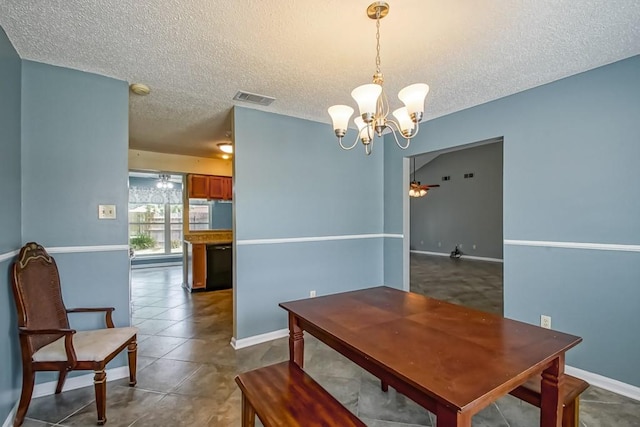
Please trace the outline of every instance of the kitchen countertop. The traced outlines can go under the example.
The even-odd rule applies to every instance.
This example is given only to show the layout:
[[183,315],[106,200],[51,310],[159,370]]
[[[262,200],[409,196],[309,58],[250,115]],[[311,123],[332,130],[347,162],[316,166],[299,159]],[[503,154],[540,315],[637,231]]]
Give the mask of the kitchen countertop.
[[185,243],[190,244],[206,244],[211,245],[209,244],[217,245],[230,244],[233,242],[230,240],[210,239],[206,239],[208,240],[191,241],[185,240]]
[[209,231],[195,232],[184,235],[184,239],[185,243],[192,244],[228,244],[232,243],[233,235],[231,230],[213,230]]

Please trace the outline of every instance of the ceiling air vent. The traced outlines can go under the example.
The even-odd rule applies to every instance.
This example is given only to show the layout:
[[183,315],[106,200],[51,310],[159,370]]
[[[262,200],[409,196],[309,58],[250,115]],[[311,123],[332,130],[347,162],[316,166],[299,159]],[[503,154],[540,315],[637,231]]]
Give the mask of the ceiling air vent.
[[270,105],[275,99],[275,98],[257,94],[242,91],[238,91],[234,97],[233,100],[257,104],[261,105],[266,106]]

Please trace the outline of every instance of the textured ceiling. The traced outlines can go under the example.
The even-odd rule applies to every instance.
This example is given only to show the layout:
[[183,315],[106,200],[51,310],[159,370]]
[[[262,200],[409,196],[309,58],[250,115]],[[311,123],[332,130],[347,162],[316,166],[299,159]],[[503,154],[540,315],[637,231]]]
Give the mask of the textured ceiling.
[[[248,107],[329,123],[326,107],[342,102],[356,107],[349,94],[354,87],[370,82],[375,66],[375,22],[365,16],[369,0],[284,1],[280,0],[167,0],[159,1],[137,0],[0,0],[0,23],[22,58],[101,74],[132,82],[145,82],[153,90],[148,97],[130,97],[130,148],[202,156],[220,155],[216,147],[230,128],[229,117],[235,91],[244,90],[277,98],[270,107]],[[635,55],[640,54],[640,0],[451,0],[390,0],[390,14],[381,22],[382,70],[386,77],[385,86],[394,107],[397,91],[409,83],[424,82],[431,86],[424,119],[437,117]],[[333,132],[327,128],[327,141],[334,142]]]

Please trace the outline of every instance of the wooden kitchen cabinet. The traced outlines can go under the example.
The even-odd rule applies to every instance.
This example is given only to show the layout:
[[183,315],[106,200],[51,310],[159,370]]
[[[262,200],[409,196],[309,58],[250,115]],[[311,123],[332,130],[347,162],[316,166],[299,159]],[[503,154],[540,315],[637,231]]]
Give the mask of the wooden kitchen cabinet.
[[223,176],[196,175],[190,174],[188,177],[189,188],[188,193],[190,198],[202,198],[218,200],[232,200],[232,178]]
[[223,184],[223,190],[222,194],[223,196],[223,200],[232,200],[232,178],[230,177],[224,177]]
[[223,195],[224,181],[226,177],[218,176],[209,176],[209,199],[224,199]]
[[206,289],[206,244],[202,243],[187,243],[187,285],[190,290]]
[[205,175],[200,175],[188,174],[188,192],[189,198],[209,198],[210,187],[210,183],[209,176]]

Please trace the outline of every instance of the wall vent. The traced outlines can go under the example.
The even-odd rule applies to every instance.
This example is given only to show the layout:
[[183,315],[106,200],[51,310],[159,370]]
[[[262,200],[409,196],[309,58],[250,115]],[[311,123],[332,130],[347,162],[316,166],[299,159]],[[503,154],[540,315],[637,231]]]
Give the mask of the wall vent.
[[234,96],[233,100],[262,105],[265,106],[269,106],[275,99],[275,98],[257,94],[242,91],[238,91]]
[[442,179],[442,181],[450,181],[451,177],[449,176],[443,176]]

